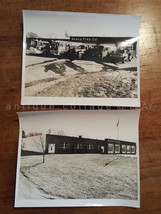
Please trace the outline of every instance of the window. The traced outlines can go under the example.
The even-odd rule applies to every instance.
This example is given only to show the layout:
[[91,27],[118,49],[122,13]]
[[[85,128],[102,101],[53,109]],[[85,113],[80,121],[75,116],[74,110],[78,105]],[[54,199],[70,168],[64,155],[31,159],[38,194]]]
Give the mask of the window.
[[120,153],[120,145],[116,144],[115,145],[115,153]]
[[94,149],[94,145],[92,144],[88,144],[87,146],[87,150],[93,150]]
[[101,148],[101,146],[99,145],[97,147],[99,151]]
[[129,145],[127,145],[127,153],[131,153],[131,146]]
[[101,152],[104,153],[105,151],[105,147],[103,146],[101,146]]
[[126,145],[122,145],[122,153],[126,153]]
[[71,148],[70,147],[69,143],[60,143],[59,145],[59,149],[63,149],[63,150],[67,149]]
[[136,153],[136,149],[135,146],[132,146],[131,149],[131,153]]
[[81,143],[78,143],[74,144],[74,149],[79,150],[80,150],[84,147],[83,146]]
[[74,149],[79,149],[79,145],[78,144],[74,144]]
[[108,144],[108,153],[114,153],[114,144]]
[[49,144],[48,149],[48,153],[55,153],[55,144]]

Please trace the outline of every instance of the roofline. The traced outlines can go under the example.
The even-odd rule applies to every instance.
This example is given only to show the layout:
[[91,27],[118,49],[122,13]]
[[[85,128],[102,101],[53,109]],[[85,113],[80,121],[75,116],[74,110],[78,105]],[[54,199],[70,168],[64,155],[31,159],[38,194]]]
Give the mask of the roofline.
[[45,134],[47,135],[59,137],[66,137],[74,139],[78,139],[91,140],[95,140],[99,141],[104,142],[108,140],[112,140],[117,142],[115,143],[122,142],[131,143],[136,144],[136,142],[127,141],[123,140],[114,139],[110,138],[105,138],[104,140],[98,139],[89,138],[77,137],[71,136],[61,135],[49,134]]

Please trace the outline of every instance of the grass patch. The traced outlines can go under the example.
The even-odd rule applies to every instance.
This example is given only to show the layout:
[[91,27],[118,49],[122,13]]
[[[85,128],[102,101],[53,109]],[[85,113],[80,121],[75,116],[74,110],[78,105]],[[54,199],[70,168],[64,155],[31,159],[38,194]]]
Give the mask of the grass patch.
[[[136,157],[127,157],[112,155],[89,154],[55,155],[46,155],[46,162],[42,164],[37,164],[42,162],[42,156],[29,156],[21,157],[21,170],[23,173],[37,188],[41,187],[45,193],[49,193],[52,197],[56,198],[65,199],[101,199],[105,198],[110,199],[137,199],[137,191],[138,187],[137,182],[137,161]],[[26,189],[21,189],[21,196]],[[33,193],[31,191],[31,199]],[[21,178],[20,181],[21,184]]]

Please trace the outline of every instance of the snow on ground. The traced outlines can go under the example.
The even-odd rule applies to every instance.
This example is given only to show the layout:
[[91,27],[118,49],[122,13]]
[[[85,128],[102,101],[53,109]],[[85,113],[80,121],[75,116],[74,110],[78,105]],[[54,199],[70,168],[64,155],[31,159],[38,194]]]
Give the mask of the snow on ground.
[[[122,97],[120,98],[126,97],[130,98],[137,97],[137,78],[136,63],[136,59],[131,62],[129,62],[124,65],[120,64],[116,66],[112,66],[107,63],[101,64],[93,61],[77,60],[71,61],[68,59],[62,59],[50,58],[31,56],[26,56],[25,83],[25,95],[28,96],[62,97],[111,97],[109,98],[116,97],[114,98]],[[116,70],[117,66],[119,68]]]
[[22,199],[30,198],[31,199],[44,197],[45,198],[75,199],[88,199],[93,198],[97,199],[101,198],[118,199],[137,199],[137,190],[138,186],[137,181],[137,161],[136,157],[126,157],[119,155],[112,155],[90,154],[51,154],[45,156],[45,163],[42,163],[42,155],[33,156],[25,156],[21,157],[20,171],[21,171],[20,179],[19,192],[19,198]]

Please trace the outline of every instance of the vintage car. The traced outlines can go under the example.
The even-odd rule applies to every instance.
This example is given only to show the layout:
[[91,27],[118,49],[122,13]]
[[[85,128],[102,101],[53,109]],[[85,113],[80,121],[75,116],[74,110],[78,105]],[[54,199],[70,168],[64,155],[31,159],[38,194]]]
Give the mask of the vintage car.
[[103,45],[97,45],[95,46],[94,47],[93,52],[93,56],[96,58],[102,59],[106,57],[108,53],[108,47],[104,47]]
[[41,41],[35,40],[33,44],[33,41],[31,45],[26,51],[26,54],[31,55],[37,55],[46,56],[50,55],[50,46],[49,42],[45,41]]
[[77,46],[76,45],[75,51],[77,55],[78,59],[83,59],[83,57],[88,48],[87,45],[82,45],[84,44]]
[[132,51],[131,51],[127,49],[123,49],[123,50],[120,49],[116,51],[109,54],[108,54],[107,58],[109,62],[116,64],[117,63],[121,63],[119,62],[125,63],[127,61],[131,61],[133,57],[133,55]]

